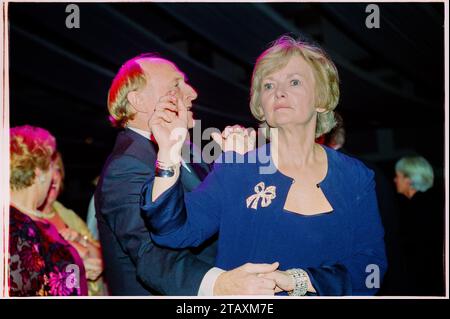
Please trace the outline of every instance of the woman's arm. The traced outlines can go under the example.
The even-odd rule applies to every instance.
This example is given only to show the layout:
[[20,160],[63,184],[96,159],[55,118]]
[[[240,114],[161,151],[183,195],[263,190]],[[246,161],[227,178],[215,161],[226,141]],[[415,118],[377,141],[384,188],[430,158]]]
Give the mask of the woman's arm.
[[[160,245],[175,248],[184,248],[199,242],[200,238],[188,235],[192,233],[198,236],[199,230],[189,225],[198,226],[198,223],[185,224],[187,217],[186,208],[184,202],[184,195],[179,178],[180,174],[181,150],[187,136],[188,112],[182,100],[170,94],[161,98],[149,122],[149,126],[159,148],[155,165],[155,175],[146,182],[141,193],[141,212],[144,220],[152,233],[152,239]],[[189,236],[191,241],[184,241]]]
[[[215,164],[215,168],[195,191],[185,194],[180,181],[180,169],[181,149],[186,138],[187,114],[184,106],[178,101],[177,107],[170,103],[160,102],[150,122],[150,126],[159,147],[155,171],[155,177],[150,179],[143,187],[141,195],[141,209],[142,215],[152,233],[152,239],[160,245],[175,248],[198,246],[217,232],[219,227],[222,204],[222,199],[225,194],[221,185],[223,183],[222,172],[224,166]],[[228,127],[226,134],[222,134],[222,140],[216,136],[215,140],[220,142],[222,148],[228,148],[230,143],[244,152],[254,148],[256,134],[248,131],[240,126]]]
[[221,185],[222,181],[223,169],[222,165],[216,164],[213,170],[202,183],[196,189],[186,194],[179,179],[168,190],[163,193],[154,201],[151,200],[152,188],[156,180],[150,179],[143,187],[141,199],[141,214],[144,220],[151,231],[152,239],[160,245],[173,248],[177,248],[194,247],[199,245],[219,231],[220,217],[222,210],[224,191]]
[[359,171],[359,181],[357,189],[355,191],[356,197],[354,213],[352,217],[352,254],[339,262],[346,268],[351,280],[352,295],[374,295],[378,291],[387,268],[387,259],[385,250],[384,235],[384,230],[379,212],[375,188],[374,172],[361,164]]

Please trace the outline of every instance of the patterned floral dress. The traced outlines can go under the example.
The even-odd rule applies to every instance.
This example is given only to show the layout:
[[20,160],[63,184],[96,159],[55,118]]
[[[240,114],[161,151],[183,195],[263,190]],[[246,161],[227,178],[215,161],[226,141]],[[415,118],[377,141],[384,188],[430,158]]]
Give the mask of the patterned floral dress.
[[87,283],[83,261],[73,246],[61,237],[55,227],[46,221],[34,221],[30,217],[11,206],[10,211],[9,252],[9,296],[82,296],[87,295]]

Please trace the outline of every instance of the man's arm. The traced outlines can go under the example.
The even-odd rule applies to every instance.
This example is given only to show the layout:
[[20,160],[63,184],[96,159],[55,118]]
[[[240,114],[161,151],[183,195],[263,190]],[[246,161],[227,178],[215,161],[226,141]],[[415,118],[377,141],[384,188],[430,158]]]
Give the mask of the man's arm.
[[139,203],[141,190],[137,185],[142,185],[145,181],[152,177],[149,169],[145,164],[130,156],[126,156],[115,160],[110,165],[103,181],[102,190],[103,202],[107,202],[102,205],[101,211],[104,218],[113,231],[122,248],[131,258],[137,269],[138,278],[147,286],[165,295],[266,295],[273,295],[275,285],[274,281],[261,278],[258,274],[271,272],[277,269],[278,263],[270,265],[248,264],[229,271],[223,272],[198,258],[187,250],[175,250],[159,247],[151,241],[150,234],[140,215]]
[[122,249],[131,259],[136,266],[139,279],[146,285],[162,294],[173,295],[196,295],[202,280],[207,271],[214,266],[201,260],[187,250],[172,250],[158,247],[151,241],[150,234],[141,217],[139,205],[141,188],[145,181],[152,177],[151,170],[146,164],[131,156],[122,156],[111,161],[103,180],[101,187],[101,194],[102,198],[100,212],[118,240]]

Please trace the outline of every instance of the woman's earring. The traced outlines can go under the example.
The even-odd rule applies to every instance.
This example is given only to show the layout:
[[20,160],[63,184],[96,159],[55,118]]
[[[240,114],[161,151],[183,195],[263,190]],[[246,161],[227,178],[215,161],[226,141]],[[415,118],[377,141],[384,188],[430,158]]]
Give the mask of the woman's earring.
[[40,175],[42,176],[39,176],[39,182],[42,184],[44,184],[46,180],[44,176]]

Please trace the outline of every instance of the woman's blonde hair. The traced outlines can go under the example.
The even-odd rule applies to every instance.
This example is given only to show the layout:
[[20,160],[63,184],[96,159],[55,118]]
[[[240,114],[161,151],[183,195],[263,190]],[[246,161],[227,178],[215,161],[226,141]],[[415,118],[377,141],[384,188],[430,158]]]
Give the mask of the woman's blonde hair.
[[35,177],[35,170],[38,168],[43,171],[48,171],[51,163],[54,159],[56,152],[56,143],[55,139],[47,130],[37,127],[26,125],[15,127],[10,129],[10,188],[13,190],[18,190],[29,187],[34,183]]
[[151,58],[158,57],[158,54],[149,53],[142,54],[127,61],[123,64],[113,80],[110,88],[108,92],[108,100],[107,104],[111,123],[116,127],[124,127],[128,121],[133,119],[136,113],[132,109],[127,97],[129,92],[136,91],[143,88],[146,84],[146,79],[144,71],[137,61],[144,58]]
[[274,72],[279,70],[286,66],[292,56],[301,56],[308,64],[312,68],[315,79],[315,107],[327,110],[317,114],[316,137],[329,132],[336,124],[334,116],[334,110],[338,104],[340,92],[339,87],[339,80],[337,68],[324,51],[318,47],[295,39],[289,36],[283,36],[272,43],[272,45],[258,57],[253,71],[250,95],[250,108],[253,115],[258,121],[263,122],[263,126],[267,127],[261,102],[261,91],[263,79]]

